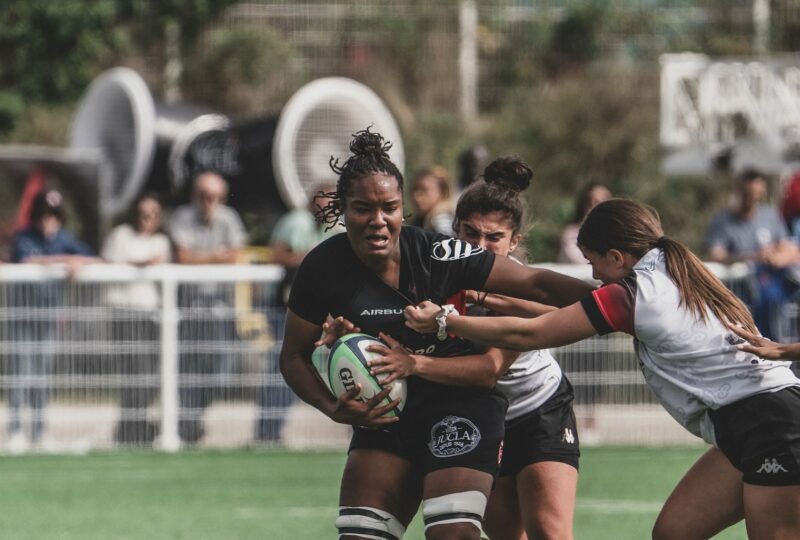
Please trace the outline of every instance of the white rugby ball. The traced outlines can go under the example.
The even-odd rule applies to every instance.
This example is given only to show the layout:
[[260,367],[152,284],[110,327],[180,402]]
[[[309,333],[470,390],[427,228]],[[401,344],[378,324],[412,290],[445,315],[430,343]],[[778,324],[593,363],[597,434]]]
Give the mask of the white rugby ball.
[[[362,390],[356,399],[363,402],[368,400],[383,389],[380,380],[375,376],[371,374],[367,362],[371,359],[382,355],[366,350],[368,346],[375,344],[386,345],[381,341],[367,334],[353,333],[342,337],[333,344],[327,358],[315,352],[316,358],[312,357],[315,366],[323,380],[335,396],[339,396],[352,388],[355,384],[360,384]],[[405,404],[407,392],[405,379],[397,379],[391,383],[392,389],[390,393],[379,406],[385,405],[396,399],[401,399],[399,404],[385,416],[399,416]]]

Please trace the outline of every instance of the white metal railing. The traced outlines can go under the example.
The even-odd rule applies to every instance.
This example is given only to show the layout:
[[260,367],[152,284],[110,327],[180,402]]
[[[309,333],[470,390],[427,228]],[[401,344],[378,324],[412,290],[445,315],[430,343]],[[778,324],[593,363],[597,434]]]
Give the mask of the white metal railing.
[[[14,423],[14,414],[24,421],[45,423],[45,434],[52,434],[58,450],[113,447],[118,435],[113,426],[142,425],[153,415],[158,437],[139,433],[133,442],[175,452],[186,438],[183,427],[198,424],[205,427],[204,446],[242,446],[260,438],[252,426],[267,426],[263,439],[292,447],[311,446],[340,446],[346,443],[347,430],[293,399],[277,368],[284,312],[276,300],[282,269],[271,265],[211,266],[164,265],[142,268],[113,265],[86,265],[70,277],[63,267],[30,265],[1,265],[0,270],[0,389],[9,405],[0,411],[0,422]],[[553,351],[576,390],[576,411],[587,441],[616,442],[648,444],[689,441],[656,403],[642,380],[629,337],[619,334],[587,340]],[[751,273],[747,264],[708,266],[736,292],[745,292]],[[591,268],[587,265],[538,264],[583,280],[591,280]],[[122,290],[142,294],[156,290],[155,303],[143,305],[140,298],[129,298],[130,304],[120,304],[119,287],[148,286]],[[17,410],[23,391],[35,395],[38,388],[40,399],[52,401],[28,412]],[[52,365],[20,372],[19,358],[54,358]],[[787,322],[796,327],[798,308],[793,304],[787,308]],[[208,302],[210,291],[223,291],[224,300]],[[0,441],[10,443],[10,434]]]
[[[160,405],[160,437],[155,441],[163,450],[174,451],[180,447],[179,428],[180,415],[179,388],[181,384],[178,361],[181,351],[179,332],[179,324],[192,318],[192,303],[189,299],[184,306],[180,305],[179,288],[195,286],[211,290],[225,284],[236,287],[259,284],[268,288],[263,294],[274,297],[274,288],[284,274],[280,267],[269,265],[200,266],[162,265],[140,268],[123,265],[87,265],[70,275],[67,268],[59,265],[46,266],[22,264],[0,266],[0,284],[3,288],[0,303],[0,323],[4,323],[3,355],[7,357],[28,353],[42,356],[63,355],[74,359],[75,355],[87,355],[101,351],[112,356],[124,352],[139,354],[158,351],[159,377],[150,374],[133,381],[133,386],[151,384],[158,378]],[[159,327],[158,341],[154,343],[145,339],[131,343],[116,343],[106,334],[87,339],[70,339],[61,335],[44,339],[34,335],[32,340],[19,340],[19,325],[44,325],[51,327],[63,322],[102,323],[113,319],[114,315],[104,301],[101,289],[142,283],[157,287],[157,303],[144,309],[131,297],[131,306],[117,305],[118,309],[132,308],[131,320],[150,319]],[[27,388],[46,385],[46,392],[60,388],[113,388],[115,384],[131,386],[126,373],[109,374],[60,374],[57,378],[42,372],[24,377],[22,384]],[[250,297],[243,297],[235,289],[230,292],[231,305],[209,306],[218,311],[228,309],[221,317],[232,322],[250,313]],[[232,347],[232,343],[195,341],[195,346],[183,347],[188,353]],[[21,380],[17,374],[0,377],[0,386],[10,393]],[[280,308],[260,306],[261,311]],[[273,336],[273,348],[281,336]],[[209,314],[202,312],[196,315],[201,319]],[[235,378],[227,377],[228,384]]]

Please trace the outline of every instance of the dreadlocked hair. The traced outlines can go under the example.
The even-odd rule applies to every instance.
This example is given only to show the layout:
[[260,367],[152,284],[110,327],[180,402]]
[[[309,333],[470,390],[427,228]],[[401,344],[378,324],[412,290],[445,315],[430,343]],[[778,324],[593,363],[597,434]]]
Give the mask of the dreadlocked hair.
[[330,197],[330,201],[323,207],[319,207],[315,215],[318,222],[326,224],[326,231],[334,227],[339,221],[345,209],[346,198],[351,192],[353,181],[363,178],[368,175],[380,172],[396,178],[401,194],[403,190],[403,177],[397,166],[392,162],[388,152],[392,147],[392,143],[385,140],[382,135],[376,132],[371,132],[369,127],[354,134],[349,146],[350,156],[340,165],[340,160],[331,156],[329,164],[334,173],[339,176],[335,192],[325,193],[321,192],[314,198],[323,196]]
[[729,324],[739,324],[752,332],[757,331],[749,310],[685,245],[664,235],[657,212],[649,207],[626,199],[610,199],[595,206],[589,213],[581,226],[578,237],[578,245],[604,256],[611,248],[640,258],[653,248],[660,248],[664,252],[667,272],[680,293],[680,304],[707,323],[709,319],[709,312],[721,322]]

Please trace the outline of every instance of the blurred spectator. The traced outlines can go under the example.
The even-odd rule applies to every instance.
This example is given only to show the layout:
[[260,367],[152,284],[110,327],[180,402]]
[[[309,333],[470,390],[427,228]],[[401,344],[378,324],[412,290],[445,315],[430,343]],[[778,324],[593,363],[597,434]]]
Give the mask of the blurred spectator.
[[[106,298],[107,304],[113,308],[112,339],[117,344],[133,344],[133,349],[121,348],[122,368],[127,383],[120,388],[120,419],[114,435],[116,441],[122,443],[151,443],[156,435],[155,425],[147,421],[147,408],[155,399],[158,385],[153,382],[144,383],[141,379],[148,376],[152,382],[157,378],[158,362],[158,353],[148,348],[159,341],[159,293],[154,283],[144,281],[109,287]],[[114,228],[104,242],[101,253],[105,262],[141,266],[171,262],[171,247],[169,239],[162,231],[162,208],[157,196],[147,193],[138,199],[128,221]]]
[[609,199],[612,195],[610,190],[601,183],[589,182],[576,194],[574,213],[571,221],[563,229],[560,239],[560,247],[557,261],[561,263],[578,264],[583,264],[587,262],[577,245],[577,238],[581,223],[592,208],[601,202]]
[[[44,430],[44,412],[48,397],[47,377],[52,367],[53,345],[57,328],[54,309],[63,304],[63,282],[37,282],[33,283],[21,283],[12,302],[24,309],[24,314],[10,324],[12,341],[17,343],[11,356],[10,375],[12,382],[9,391],[9,449],[14,452],[25,450],[29,442],[21,426],[21,409],[26,402],[31,409],[31,422],[30,443],[37,444],[41,440]],[[70,275],[86,263],[97,262],[89,247],[77,240],[63,228],[65,218],[62,194],[55,190],[46,190],[37,195],[31,203],[30,225],[16,232],[12,239],[11,254],[12,262],[38,264],[66,264]]]
[[[270,326],[279,340],[283,338],[285,318],[285,307],[296,271],[306,254],[321,241],[330,236],[344,231],[344,227],[338,227],[325,231],[326,225],[317,223],[315,213],[326,206],[332,200],[330,194],[336,190],[336,184],[320,185],[314,190],[315,196],[310,199],[307,208],[293,210],[283,215],[276,224],[270,237],[270,246],[272,250],[272,261],[284,267],[285,273],[277,293],[280,309],[270,308],[269,318]],[[278,358],[280,346],[273,346],[268,354],[267,365],[268,384],[262,387],[258,396],[259,413],[256,420],[255,439],[264,442],[274,442],[280,440],[285,418],[284,411],[294,402],[294,394],[286,384],[277,385],[273,382],[279,373]]]
[[288,298],[291,283],[296,271],[306,254],[322,240],[339,232],[344,232],[344,227],[336,227],[327,231],[325,224],[318,224],[314,215],[319,209],[326,206],[332,200],[330,195],[337,189],[335,185],[320,185],[315,191],[316,195],[311,198],[306,208],[292,210],[283,215],[274,226],[270,238],[270,246],[272,253],[272,262],[281,266],[285,269],[285,276],[279,294],[281,305],[285,306]]
[[458,178],[458,190],[459,194],[480,176],[489,161],[489,151],[483,146],[479,144],[475,144],[462,151],[458,159],[458,165],[459,169]]
[[453,217],[453,201],[451,197],[451,180],[447,170],[442,167],[435,166],[417,172],[412,181],[411,189],[414,212],[411,222],[412,225],[435,231],[443,234],[454,235],[452,227]]
[[753,267],[753,283],[748,298],[743,298],[751,307],[755,321],[759,329],[765,336],[775,340],[780,340],[780,329],[781,309],[797,288],[791,273],[800,260],[800,253],[795,242],[791,240],[786,226],[776,208],[761,203],[767,195],[767,183],[760,171],[746,170],[740,175],[736,202],[733,209],[721,211],[713,216],[708,227],[706,238],[709,260],[727,264],[739,261],[749,262]]
[[[180,352],[179,359],[181,416],[179,420],[179,434],[184,443],[195,443],[203,436],[202,415],[213,399],[213,389],[208,378],[215,374],[221,379],[232,372],[233,357],[230,348],[236,337],[234,306],[234,284],[205,283],[201,284],[184,284],[179,287],[179,306],[184,314],[179,326]],[[236,211],[224,204],[228,191],[227,183],[219,174],[204,171],[195,178],[191,204],[182,206],[175,210],[169,223],[169,232],[175,244],[177,262],[183,264],[235,264],[247,239],[242,222]]]

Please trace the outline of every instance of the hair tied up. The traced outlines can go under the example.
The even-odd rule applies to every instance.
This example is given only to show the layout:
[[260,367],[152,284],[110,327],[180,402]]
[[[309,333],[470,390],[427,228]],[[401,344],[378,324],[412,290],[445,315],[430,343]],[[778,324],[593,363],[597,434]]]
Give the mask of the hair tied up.
[[350,144],[350,150],[353,155],[367,155],[378,156],[388,158],[388,151],[392,148],[392,143],[385,140],[381,134],[370,131],[371,126],[354,134]]
[[520,158],[516,156],[505,156],[494,160],[488,165],[484,171],[484,181],[488,184],[493,184],[505,187],[516,193],[518,193],[528,188],[531,182],[533,175],[532,169]]
[[667,246],[668,238],[665,236],[660,236],[656,241],[654,245],[654,247],[661,248],[659,249],[663,249]]

